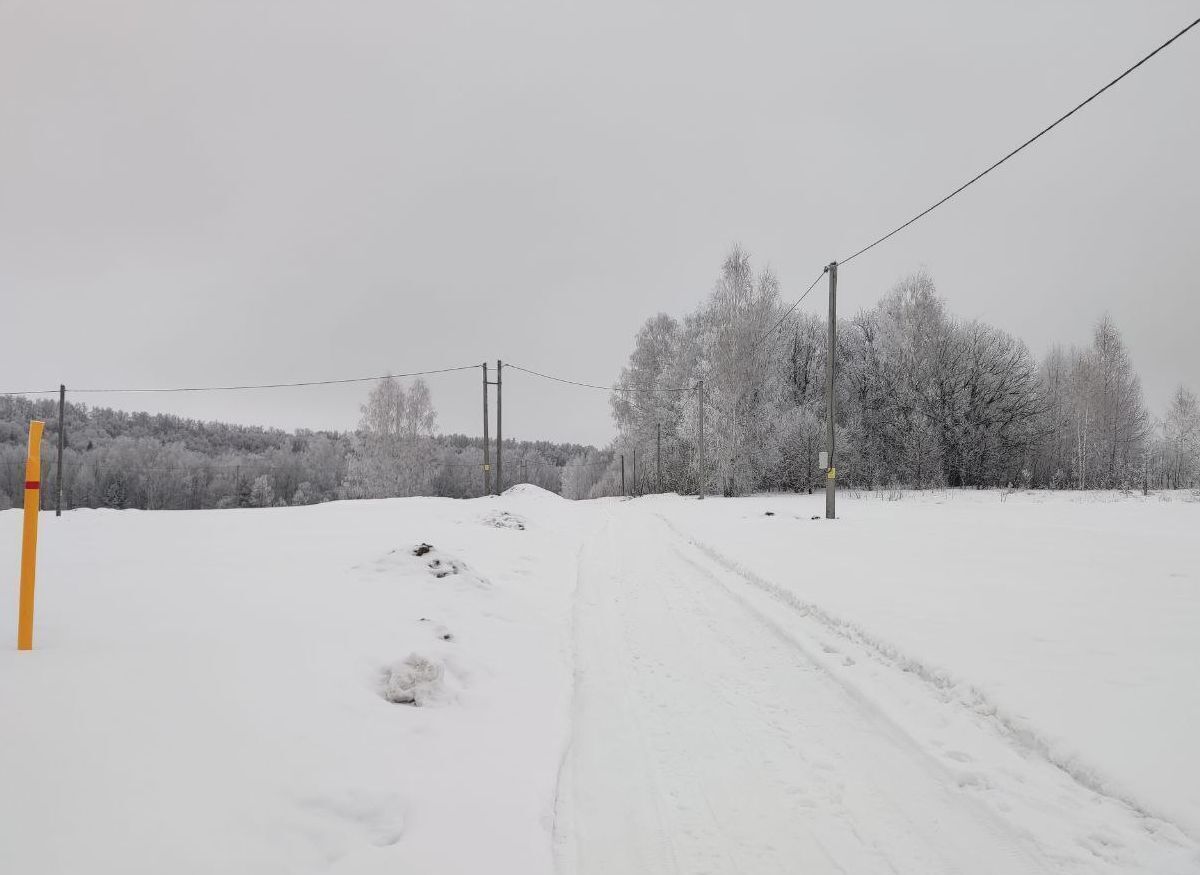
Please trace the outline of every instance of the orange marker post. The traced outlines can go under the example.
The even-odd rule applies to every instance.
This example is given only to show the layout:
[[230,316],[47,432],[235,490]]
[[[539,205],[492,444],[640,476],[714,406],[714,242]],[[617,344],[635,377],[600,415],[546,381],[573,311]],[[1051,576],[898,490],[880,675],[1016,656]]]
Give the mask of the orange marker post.
[[44,422],[35,420],[30,422],[29,441],[26,465],[24,497],[24,517],[19,605],[18,638],[18,650],[33,650],[33,626],[38,514],[40,505],[40,451]]

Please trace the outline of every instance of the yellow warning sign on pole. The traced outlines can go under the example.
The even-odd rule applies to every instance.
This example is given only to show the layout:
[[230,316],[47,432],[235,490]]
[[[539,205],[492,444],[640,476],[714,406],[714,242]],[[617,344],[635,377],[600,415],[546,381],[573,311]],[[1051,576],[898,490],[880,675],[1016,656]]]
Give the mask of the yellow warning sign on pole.
[[18,650],[31,650],[33,646],[33,624],[38,515],[40,504],[40,449],[44,423],[36,420],[30,423],[29,440],[25,473],[23,538],[22,545],[18,629]]
[[827,472],[827,479],[832,480],[836,478],[836,468],[830,467]]

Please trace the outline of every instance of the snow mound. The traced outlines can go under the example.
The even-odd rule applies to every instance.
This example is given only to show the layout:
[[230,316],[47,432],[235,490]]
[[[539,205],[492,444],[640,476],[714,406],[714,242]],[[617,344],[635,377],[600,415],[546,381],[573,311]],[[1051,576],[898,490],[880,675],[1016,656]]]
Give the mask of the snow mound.
[[441,664],[419,654],[413,652],[406,659],[383,667],[380,671],[378,682],[379,693],[387,702],[420,706],[442,698],[445,690],[444,683],[445,672]]
[[533,484],[523,483],[509,487],[501,494],[504,496],[526,496],[546,498],[556,500],[562,500],[561,496],[555,493]]

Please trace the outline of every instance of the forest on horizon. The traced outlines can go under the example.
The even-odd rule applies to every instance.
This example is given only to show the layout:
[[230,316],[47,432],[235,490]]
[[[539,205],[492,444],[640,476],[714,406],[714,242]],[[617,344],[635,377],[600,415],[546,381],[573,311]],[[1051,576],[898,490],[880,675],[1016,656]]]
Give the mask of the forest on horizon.
[[[1148,410],[1131,354],[1113,320],[1102,314],[1094,324],[1091,343],[1081,348],[1053,346],[1039,361],[1020,339],[981,321],[954,317],[926,271],[903,278],[872,307],[837,321],[835,463],[839,484],[859,488],[996,487],[1091,489],[1200,488],[1200,406],[1192,389],[1181,384],[1160,416]],[[709,493],[733,495],[772,490],[808,490],[824,482],[817,455],[825,448],[827,324],[820,316],[784,308],[778,281],[769,270],[755,271],[748,253],[736,246],[727,255],[710,296],[681,320],[661,312],[644,322],[610,398],[616,437],[604,448],[546,441],[504,441],[505,487],[524,481],[573,499],[664,491],[696,494],[701,487],[699,382],[704,383],[704,484]],[[355,432],[270,429],[68,403],[65,408],[64,507],[183,509],[304,505],[339,499],[427,495],[463,498],[485,493],[483,438],[438,432],[436,407],[427,383],[386,378],[373,384]],[[0,510],[13,506],[22,491],[27,424],[34,417],[46,421],[45,448],[57,444],[58,401],[5,395],[0,398]],[[44,502],[58,489],[53,453],[43,452]]]

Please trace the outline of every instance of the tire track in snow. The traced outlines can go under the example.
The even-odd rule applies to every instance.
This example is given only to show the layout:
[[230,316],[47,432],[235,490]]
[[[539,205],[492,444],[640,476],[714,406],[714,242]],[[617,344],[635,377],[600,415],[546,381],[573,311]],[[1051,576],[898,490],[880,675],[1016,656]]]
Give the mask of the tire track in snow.
[[721,567],[805,618],[813,620],[830,633],[867,651],[881,663],[916,677],[943,696],[951,697],[963,707],[993,723],[998,733],[1019,748],[1033,754],[1060,771],[1081,787],[1124,806],[1135,816],[1149,821],[1155,832],[1162,825],[1195,842],[1197,838],[1181,825],[1117,787],[1095,767],[1081,762],[1076,755],[1063,753],[1051,742],[1024,721],[1009,714],[995,703],[980,689],[955,677],[944,670],[932,667],[869,632],[857,623],[831,613],[815,603],[802,599],[793,592],[764,578],[712,547],[694,539],[657,511],[655,515],[677,537]]
[[[763,614],[700,562],[677,543],[671,546],[678,558],[716,586],[769,633],[798,654],[805,665],[833,685],[859,707],[865,720],[873,725],[874,731],[887,736],[894,745],[915,762],[919,761],[934,783],[948,788],[956,784],[956,776],[863,692],[831,672],[826,664],[816,656],[815,652],[768,616]],[[957,799],[971,810],[973,818],[988,828],[1009,862],[1020,867],[1003,871],[1035,872],[1044,870],[1036,856],[1027,846],[1030,837],[1020,835],[1004,820],[974,798],[963,795]],[[931,842],[936,840],[917,820],[908,819],[911,828]],[[725,634],[720,623],[710,625],[714,635]],[[903,799],[896,799],[897,807],[903,810]]]
[[[914,760],[919,760],[934,782],[947,787],[956,783],[956,777],[943,762],[933,755],[856,686],[831,672],[826,664],[798,638],[748,602],[710,570],[675,546],[675,551],[679,558],[728,594],[737,605],[756,620],[769,633],[797,652],[807,666],[818,672],[858,706],[866,720],[873,724],[879,733],[887,735],[894,745]],[[1018,835],[1003,819],[971,797],[964,796],[961,801],[973,810],[973,815],[991,829],[1009,859],[1023,859],[1025,867],[1018,871],[1040,871],[1029,850],[1022,847],[1028,837]],[[918,822],[910,821],[915,831],[924,832]],[[713,625],[713,634],[721,634],[720,626]]]
[[[594,688],[613,678],[602,676],[604,667],[586,666],[596,635],[605,634],[610,645],[614,631],[594,588],[595,565],[604,563],[595,557],[612,555],[612,513],[606,511],[603,523],[580,547],[572,614],[574,671],[571,711],[571,736],[564,753],[555,800],[555,861],[558,872],[571,874],[594,871],[596,847],[617,855],[618,865],[598,871],[625,872],[682,872],[677,862],[672,831],[666,828],[655,771],[640,770],[635,781],[643,786],[631,788],[636,806],[621,812],[618,819],[634,814],[644,817],[648,808],[657,827],[647,841],[645,834],[625,836],[628,841],[612,843],[613,824],[607,822],[607,812],[597,811],[577,799],[579,770],[589,768],[606,743],[619,741],[634,747],[632,757],[628,749],[621,751],[625,757],[653,766],[642,750],[641,732],[633,739],[618,739],[612,731],[611,721],[597,727],[591,706],[596,694]],[[615,711],[619,716],[630,714],[626,683],[616,683],[619,701],[605,705],[606,717]],[[600,624],[586,622],[582,614],[588,614]],[[602,832],[597,842],[594,837],[598,828]],[[582,854],[580,844],[589,846]]]
[[907,873],[1018,873],[1047,871],[1008,830],[976,811],[948,773],[940,773],[912,751],[897,728],[890,728],[827,676],[818,659],[766,630],[717,577],[680,549],[667,527],[622,505],[580,556],[574,721],[560,807],[573,834],[572,873],[746,872]]

